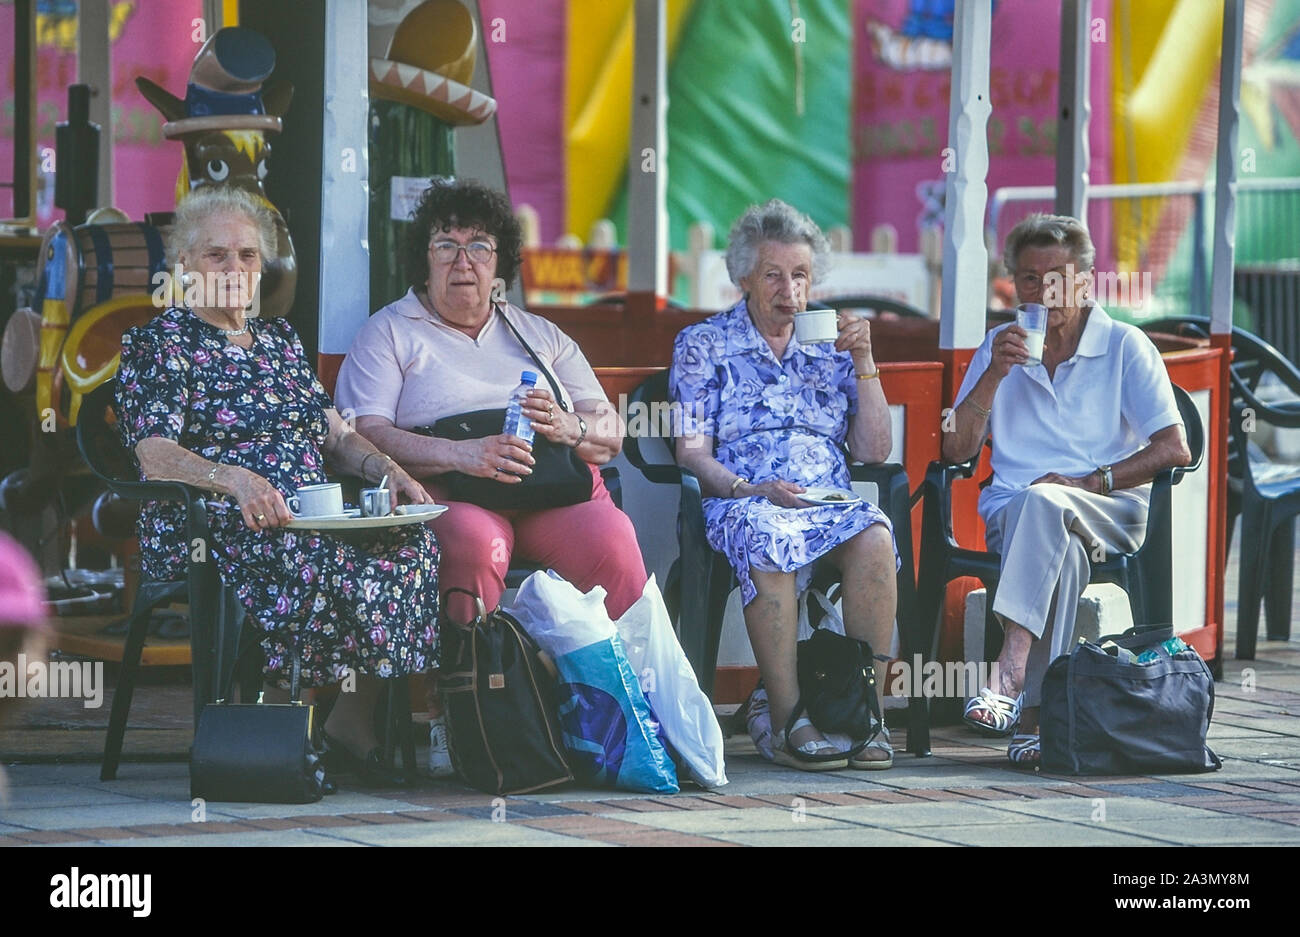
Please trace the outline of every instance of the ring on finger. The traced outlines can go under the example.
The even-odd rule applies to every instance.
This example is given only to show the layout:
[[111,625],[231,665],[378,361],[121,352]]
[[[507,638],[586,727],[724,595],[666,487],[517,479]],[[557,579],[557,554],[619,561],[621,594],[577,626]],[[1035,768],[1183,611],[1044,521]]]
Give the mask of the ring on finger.
[[264,522],[266,518],[264,514],[255,514],[255,519],[260,522]]

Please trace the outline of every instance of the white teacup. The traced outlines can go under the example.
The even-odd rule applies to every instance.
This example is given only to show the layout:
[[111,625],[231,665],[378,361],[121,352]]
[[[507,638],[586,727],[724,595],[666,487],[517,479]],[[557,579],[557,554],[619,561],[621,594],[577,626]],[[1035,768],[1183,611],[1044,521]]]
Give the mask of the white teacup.
[[286,503],[293,514],[300,517],[315,517],[339,515],[344,513],[341,486],[337,483],[324,483],[298,488],[296,494],[286,499]]
[[837,313],[835,309],[810,309],[795,313],[794,322],[796,340],[802,344],[833,342],[838,338]]

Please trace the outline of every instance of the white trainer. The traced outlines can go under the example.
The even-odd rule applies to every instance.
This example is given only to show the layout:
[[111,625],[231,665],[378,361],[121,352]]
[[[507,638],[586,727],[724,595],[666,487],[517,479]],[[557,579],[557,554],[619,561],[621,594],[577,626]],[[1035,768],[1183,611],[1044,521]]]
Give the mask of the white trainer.
[[428,770],[431,776],[436,778],[453,776],[455,772],[449,753],[447,735],[447,729],[443,717],[430,720],[430,744],[428,760]]

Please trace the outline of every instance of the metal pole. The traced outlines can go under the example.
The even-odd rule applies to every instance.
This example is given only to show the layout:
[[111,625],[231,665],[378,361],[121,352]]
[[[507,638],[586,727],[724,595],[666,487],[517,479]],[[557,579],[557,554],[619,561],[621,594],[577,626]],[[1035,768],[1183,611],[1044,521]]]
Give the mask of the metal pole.
[[955,5],[948,146],[952,148],[955,166],[946,179],[940,349],[972,348],[979,345],[985,333],[988,255],[983,233],[987,193],[988,154],[986,128],[991,106],[989,99],[989,73],[991,0],[971,0]]
[[108,6],[107,0],[83,0],[79,5],[78,22],[79,35],[77,64],[78,82],[89,86],[91,90],[89,120],[100,127],[100,144],[98,156],[98,203],[88,208],[112,205],[114,200],[113,179],[113,133],[111,111],[111,55]]
[[321,212],[319,280],[318,351],[322,354],[346,354],[357,331],[366,323],[370,310],[370,280],[368,220],[368,150],[366,144],[369,131],[368,60],[364,54],[367,17],[364,3],[324,3],[325,29],[322,142],[319,169],[321,176]]
[[628,292],[665,296],[667,292],[666,137],[667,84],[666,79],[666,21],[665,0],[635,0],[633,99],[628,170],[628,229],[626,242],[628,251]]
[[1091,0],[1062,0],[1056,150],[1056,194],[1054,210],[1058,214],[1071,216],[1086,223],[1090,156],[1089,137],[1090,100],[1089,89],[1090,45],[1089,38]]
[[1215,221],[1210,313],[1212,333],[1230,333],[1232,325],[1237,171],[1237,150],[1241,77],[1244,0],[1224,0],[1224,10],[1221,59],[1215,204]]

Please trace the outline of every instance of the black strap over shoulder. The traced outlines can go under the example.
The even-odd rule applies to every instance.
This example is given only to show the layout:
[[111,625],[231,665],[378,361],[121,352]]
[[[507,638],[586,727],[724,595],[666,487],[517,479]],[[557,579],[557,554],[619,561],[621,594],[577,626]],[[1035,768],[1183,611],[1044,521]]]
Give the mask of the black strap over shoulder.
[[504,304],[497,310],[511,331],[549,382],[557,402],[563,411],[568,412],[570,408],[564,403],[564,395],[560,388],[559,384],[518,330],[505,314]]

